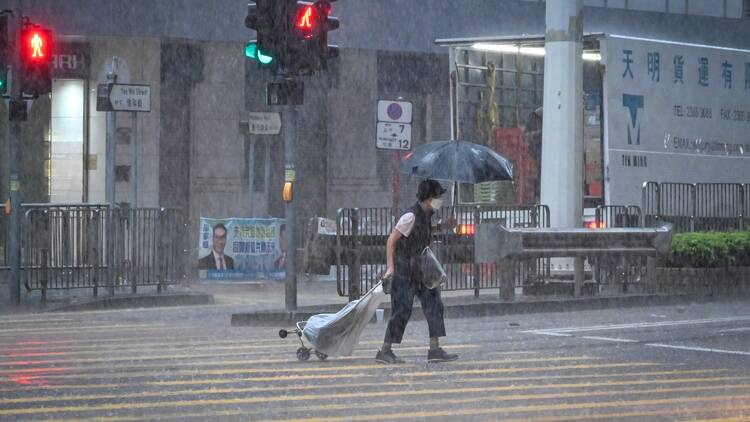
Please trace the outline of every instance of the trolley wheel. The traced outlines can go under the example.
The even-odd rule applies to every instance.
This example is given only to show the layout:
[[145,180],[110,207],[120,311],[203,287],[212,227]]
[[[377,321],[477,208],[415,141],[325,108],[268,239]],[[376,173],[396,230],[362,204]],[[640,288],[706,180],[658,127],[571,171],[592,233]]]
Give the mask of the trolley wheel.
[[279,330],[279,334],[278,332],[280,338],[286,338],[288,334],[288,331],[284,329]]
[[325,354],[318,351],[316,351],[314,352],[317,358],[322,361],[325,360],[329,356]]
[[297,358],[301,361],[305,361],[309,360],[310,356],[310,349],[308,349],[304,347],[301,347],[297,349]]

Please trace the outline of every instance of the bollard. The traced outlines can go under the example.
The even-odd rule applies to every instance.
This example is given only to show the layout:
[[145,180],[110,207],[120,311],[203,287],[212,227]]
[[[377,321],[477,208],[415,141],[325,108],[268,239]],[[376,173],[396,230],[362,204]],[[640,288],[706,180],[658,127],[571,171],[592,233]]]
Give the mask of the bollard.
[[584,259],[580,257],[576,257],[574,260],[574,297],[580,297],[582,294],[584,279]]

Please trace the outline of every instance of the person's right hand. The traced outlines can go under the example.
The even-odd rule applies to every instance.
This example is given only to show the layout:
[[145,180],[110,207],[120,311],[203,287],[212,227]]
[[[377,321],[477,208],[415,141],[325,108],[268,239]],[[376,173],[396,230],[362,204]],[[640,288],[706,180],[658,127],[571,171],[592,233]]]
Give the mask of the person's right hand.
[[388,267],[386,271],[384,275],[383,274],[383,279],[388,279],[392,277],[393,275],[393,268]]

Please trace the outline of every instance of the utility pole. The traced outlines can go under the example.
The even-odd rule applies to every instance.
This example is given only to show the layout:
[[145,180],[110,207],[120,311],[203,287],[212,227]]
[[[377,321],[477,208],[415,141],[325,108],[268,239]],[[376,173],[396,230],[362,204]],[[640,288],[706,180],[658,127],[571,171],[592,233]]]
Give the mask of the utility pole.
[[[294,199],[285,200],[286,247],[285,270],[285,307],[286,311],[297,311],[297,305],[296,240],[296,213]],[[297,133],[297,119],[298,111],[296,105],[286,105],[282,107],[282,127],[284,142],[285,184],[291,183],[291,190],[296,182],[295,155],[295,146]]]
[[568,1],[547,1],[546,6],[546,20],[544,77],[542,163],[541,186],[541,203],[549,205],[551,227],[578,227],[582,226],[583,162],[583,136],[582,41],[583,23],[582,0],[570,0]]
[[[10,300],[11,304],[20,304],[20,244],[19,239],[20,233],[19,210],[21,202],[21,158],[19,153],[21,129],[19,120],[17,116],[9,120],[8,130],[10,167],[10,187],[9,191],[10,207],[10,213],[8,245],[10,274],[9,285]],[[20,43],[20,35],[22,24],[22,14],[20,9],[14,9],[8,20],[10,72],[8,91],[10,97],[9,106],[9,113],[11,117],[19,107],[26,107],[25,103],[21,98],[20,75],[20,57],[18,47]]]
[[[116,111],[106,111],[106,174],[105,178],[106,182],[106,200],[110,207],[114,207],[115,203],[115,176],[116,154]],[[116,62],[113,58],[112,70],[106,74],[107,84],[111,85],[116,83],[117,79],[116,68]]]

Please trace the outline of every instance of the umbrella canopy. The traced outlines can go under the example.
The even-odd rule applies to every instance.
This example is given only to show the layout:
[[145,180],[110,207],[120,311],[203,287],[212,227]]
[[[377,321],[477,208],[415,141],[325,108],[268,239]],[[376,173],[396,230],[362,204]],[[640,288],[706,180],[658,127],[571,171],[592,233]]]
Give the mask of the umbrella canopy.
[[489,181],[507,181],[513,179],[513,165],[509,160],[489,148],[475,143],[449,140],[431,142],[417,147],[412,153],[408,155],[401,167],[401,172],[421,178],[474,184]]

